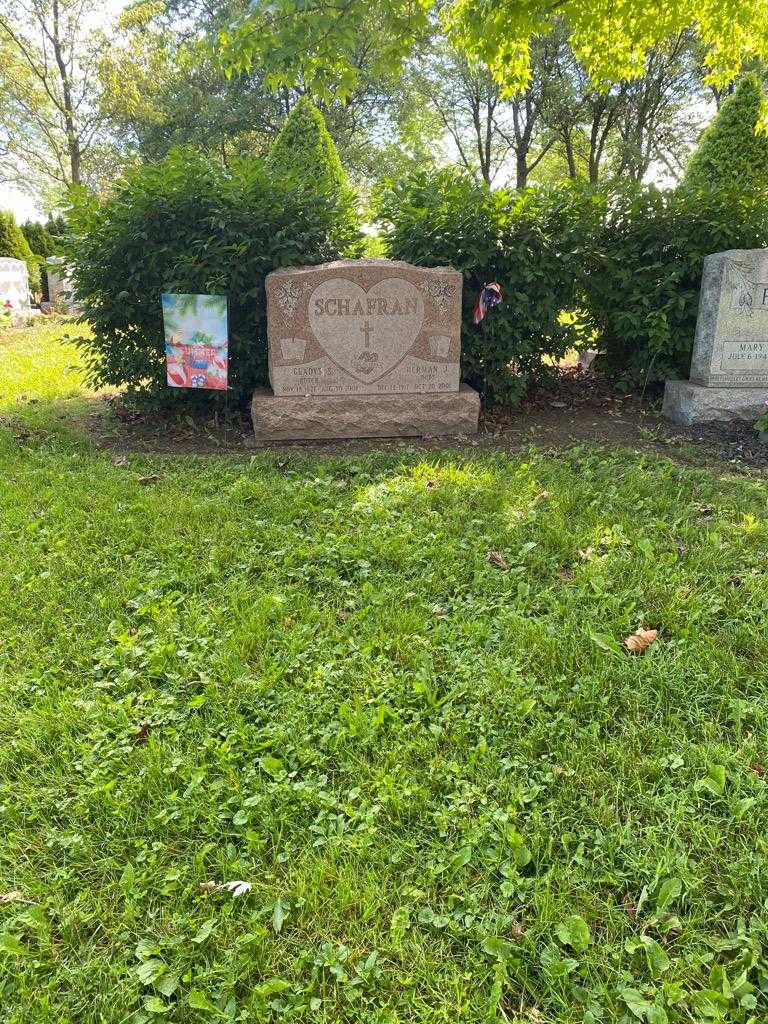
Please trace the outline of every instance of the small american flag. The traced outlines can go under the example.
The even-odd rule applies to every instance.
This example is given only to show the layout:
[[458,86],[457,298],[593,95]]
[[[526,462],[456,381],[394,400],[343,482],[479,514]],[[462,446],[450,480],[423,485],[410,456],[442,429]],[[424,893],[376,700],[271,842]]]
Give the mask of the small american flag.
[[483,287],[478,295],[474,310],[474,324],[477,325],[483,320],[488,310],[493,308],[501,303],[503,298],[501,287],[497,282],[492,282],[487,284]]

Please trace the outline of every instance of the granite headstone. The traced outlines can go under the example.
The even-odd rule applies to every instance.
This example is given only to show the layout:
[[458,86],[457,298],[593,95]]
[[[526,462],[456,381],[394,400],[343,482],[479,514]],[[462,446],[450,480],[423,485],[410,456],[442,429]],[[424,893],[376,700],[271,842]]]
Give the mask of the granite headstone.
[[0,261],[0,308],[4,308],[6,303],[10,304],[8,309],[14,322],[30,313],[29,279],[27,264],[22,260],[4,256]]
[[663,414],[674,421],[687,425],[716,420],[727,421],[735,419],[754,420],[763,410],[768,394],[768,250],[730,250],[705,257],[690,375],[690,381],[668,381],[665,387]]
[[480,397],[460,382],[461,274],[449,268],[430,269],[388,260],[345,260],[314,267],[290,268],[272,272],[266,281],[270,380],[272,391],[257,391],[251,406],[257,439],[281,439],[324,437],[411,436],[476,432]]

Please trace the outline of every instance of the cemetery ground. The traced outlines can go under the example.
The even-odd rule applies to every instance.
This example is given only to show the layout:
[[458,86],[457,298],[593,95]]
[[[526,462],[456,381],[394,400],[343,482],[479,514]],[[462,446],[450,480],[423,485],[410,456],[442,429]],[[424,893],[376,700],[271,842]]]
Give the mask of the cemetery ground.
[[[0,829],[0,1019],[12,1022],[244,1021],[407,1022],[757,1021],[766,1018],[766,861],[768,484],[761,472],[728,465],[728,445],[715,463],[690,437],[678,445],[653,432],[633,444],[541,445],[370,443],[358,452],[326,446],[208,454],[128,451],[106,403],[88,395],[61,327],[46,325],[0,338],[4,369],[0,414]],[[640,628],[659,631],[644,653],[631,653],[622,642]]]

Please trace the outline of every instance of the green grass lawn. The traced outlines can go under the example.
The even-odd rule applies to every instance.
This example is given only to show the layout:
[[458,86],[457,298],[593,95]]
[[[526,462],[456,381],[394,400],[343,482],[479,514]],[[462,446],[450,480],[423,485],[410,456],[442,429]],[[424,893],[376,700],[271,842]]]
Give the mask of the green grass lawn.
[[[0,965],[0,1020],[17,1024],[123,1022],[567,1022],[764,1021],[768,1015],[768,802],[766,796],[768,698],[768,482],[685,468],[660,456],[582,447],[557,455],[529,449],[516,455],[398,452],[346,458],[139,456],[118,460],[58,425],[62,402],[79,402],[76,370],[54,381],[73,354],[41,330],[0,340],[0,365],[11,366],[12,392],[0,377]],[[659,639],[640,657],[622,650],[621,640],[640,625],[659,629]],[[506,569],[489,563],[488,550],[501,551]],[[229,892],[230,881],[248,882],[249,892]]]

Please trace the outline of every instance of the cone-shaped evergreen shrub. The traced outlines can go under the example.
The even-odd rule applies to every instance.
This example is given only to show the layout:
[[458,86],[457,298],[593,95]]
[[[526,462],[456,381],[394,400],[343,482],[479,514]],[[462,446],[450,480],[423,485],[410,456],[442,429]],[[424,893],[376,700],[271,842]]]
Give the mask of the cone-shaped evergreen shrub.
[[294,180],[312,193],[330,198],[337,207],[339,223],[353,232],[358,226],[356,197],[342,164],[335,144],[329,132],[323,115],[308,97],[302,97],[290,111],[266,159],[267,170],[275,177]]
[[37,260],[40,274],[40,290],[44,301],[49,301],[48,285],[46,269],[46,259],[55,253],[55,246],[54,241],[43,222],[27,221],[21,225],[21,230]]
[[54,254],[55,250],[53,240],[44,224],[40,222],[32,221],[26,221],[20,228],[29,245],[31,250],[36,256],[47,257]]
[[711,190],[726,186],[737,186],[744,189],[763,188],[768,184],[768,135],[756,131],[764,99],[761,83],[754,74],[747,74],[740,81],[734,93],[724,101],[718,113],[702,135],[698,148],[691,157],[683,181],[683,186]]
[[8,211],[0,211],[0,257],[8,257],[23,260],[27,265],[29,276],[29,286],[31,291],[35,292],[39,290],[40,280],[39,260],[37,260],[13,214]]

